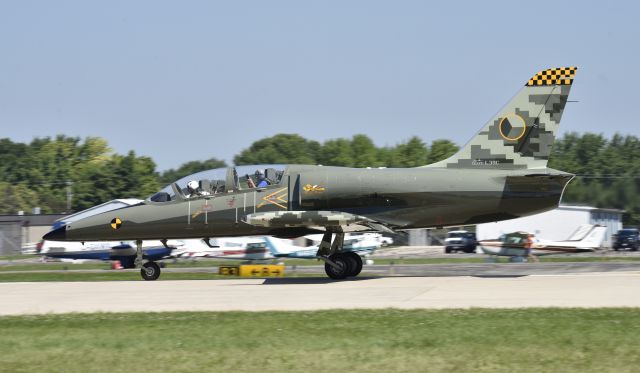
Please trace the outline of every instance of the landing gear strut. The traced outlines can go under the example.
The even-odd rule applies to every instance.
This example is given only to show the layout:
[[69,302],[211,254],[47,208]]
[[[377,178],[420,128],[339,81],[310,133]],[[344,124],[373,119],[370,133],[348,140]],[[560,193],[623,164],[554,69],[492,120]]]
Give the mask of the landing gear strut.
[[342,252],[344,239],[344,233],[337,233],[335,238],[332,243],[332,233],[325,233],[318,251],[318,257],[325,261],[325,271],[328,276],[333,279],[340,280],[349,277],[355,277],[361,272],[363,264],[361,257],[357,254],[353,252]]
[[[155,280],[159,277],[161,272],[160,268],[156,262],[150,261],[143,264],[142,240],[136,240],[136,257],[134,263],[136,268],[141,268],[140,271],[142,278],[146,281],[151,281]],[[166,246],[166,241],[162,243]]]

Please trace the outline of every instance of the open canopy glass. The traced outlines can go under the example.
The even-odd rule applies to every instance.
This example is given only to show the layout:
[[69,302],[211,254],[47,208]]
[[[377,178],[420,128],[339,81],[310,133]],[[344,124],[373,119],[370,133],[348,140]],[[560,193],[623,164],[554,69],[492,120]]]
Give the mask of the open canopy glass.
[[[259,187],[265,187],[269,185],[279,184],[287,165],[275,164],[268,164],[266,165],[248,165],[233,167],[218,168],[199,172],[186,176],[166,186],[160,191],[149,197],[148,201],[155,202],[168,202],[176,199],[176,190],[180,193],[187,197],[217,194],[240,189],[249,189]],[[188,188],[188,183],[191,187],[197,185],[197,188]]]

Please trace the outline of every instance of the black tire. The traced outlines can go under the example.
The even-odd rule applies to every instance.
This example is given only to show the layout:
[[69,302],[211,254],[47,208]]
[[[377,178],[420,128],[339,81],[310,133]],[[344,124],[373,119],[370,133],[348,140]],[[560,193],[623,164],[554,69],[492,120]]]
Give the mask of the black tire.
[[340,280],[344,279],[348,276],[351,271],[351,259],[347,258],[340,254],[333,254],[328,258],[332,261],[339,267],[337,268],[328,263],[325,263],[325,271],[328,277],[335,280]]
[[157,263],[151,261],[144,264],[143,265],[141,269],[141,274],[142,278],[146,281],[153,281],[159,278],[161,271],[161,270]]
[[445,253],[449,254],[450,252],[451,254],[451,248],[447,247],[445,247]]
[[362,258],[358,254],[353,252],[349,252],[349,253],[342,254],[351,260],[351,270],[349,274],[348,273],[348,277],[354,277],[360,274],[361,270],[362,270],[363,266]]

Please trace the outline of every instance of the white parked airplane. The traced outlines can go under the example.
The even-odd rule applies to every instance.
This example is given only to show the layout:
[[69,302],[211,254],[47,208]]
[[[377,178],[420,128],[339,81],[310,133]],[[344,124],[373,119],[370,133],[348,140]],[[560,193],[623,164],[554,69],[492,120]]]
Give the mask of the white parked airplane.
[[[286,240],[265,236],[264,239],[268,248],[273,256],[279,258],[318,259],[317,253],[319,246],[315,245],[304,247],[293,245],[290,240]],[[343,252],[349,252],[364,256],[369,255],[382,245],[378,240],[366,239],[361,235],[347,237],[344,241]],[[308,239],[313,241],[313,237]]]
[[568,253],[589,252],[600,248],[604,239],[606,231],[606,227],[596,225],[587,224],[579,226],[567,240],[559,241],[555,241],[540,239],[536,239],[533,234],[525,232],[515,232],[506,234],[497,239],[479,241],[478,243],[485,254],[501,256],[526,256],[530,253],[534,255],[546,255],[556,253]]
[[183,246],[174,252],[174,257],[195,259],[198,258],[216,258],[229,259],[252,260],[259,260],[272,259],[273,257],[267,247],[262,237],[227,237],[213,239],[209,240],[210,246],[201,239],[196,239],[182,240]]
[[[182,240],[183,246],[174,252],[174,256],[181,258],[210,258],[252,260],[266,260],[285,257],[294,258],[317,258],[318,245],[322,239],[322,235],[310,235],[305,237],[313,244],[305,247],[293,245],[291,240],[266,237],[230,237],[211,239],[209,242],[210,246],[203,240]],[[385,242],[380,234],[368,234],[363,234],[348,236],[344,239],[343,251],[348,252],[356,252],[362,255],[366,255],[371,253]]]

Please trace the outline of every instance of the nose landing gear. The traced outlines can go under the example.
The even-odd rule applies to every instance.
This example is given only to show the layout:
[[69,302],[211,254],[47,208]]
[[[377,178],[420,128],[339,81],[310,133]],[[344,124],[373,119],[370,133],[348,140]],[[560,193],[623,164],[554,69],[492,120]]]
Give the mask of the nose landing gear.
[[143,279],[147,281],[151,281],[155,280],[159,277],[161,272],[160,268],[157,263],[153,262],[154,261],[149,261],[142,266],[141,271],[141,275]]
[[[136,250],[135,267],[140,268],[140,272],[142,277],[145,281],[153,281],[159,278],[161,271],[159,265],[153,261],[149,261],[143,264],[142,240],[136,240]],[[162,243],[166,246],[166,241]]]

